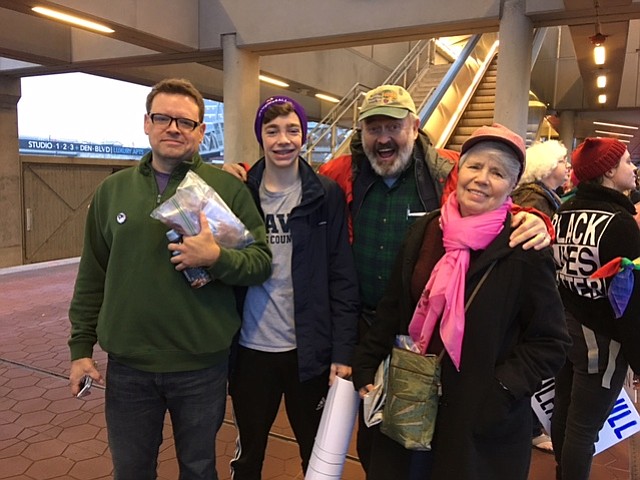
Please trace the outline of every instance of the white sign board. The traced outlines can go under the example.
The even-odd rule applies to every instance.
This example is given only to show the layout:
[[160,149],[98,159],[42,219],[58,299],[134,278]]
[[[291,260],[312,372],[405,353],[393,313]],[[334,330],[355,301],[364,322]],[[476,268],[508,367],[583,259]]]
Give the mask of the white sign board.
[[[599,439],[595,446],[595,454],[599,453],[621,441],[629,437],[640,430],[640,417],[625,388],[623,388],[611,412],[599,434]],[[554,401],[555,385],[554,380],[550,379],[543,382],[542,388],[533,396],[531,402],[533,408],[546,431],[550,432],[550,421],[553,410]]]

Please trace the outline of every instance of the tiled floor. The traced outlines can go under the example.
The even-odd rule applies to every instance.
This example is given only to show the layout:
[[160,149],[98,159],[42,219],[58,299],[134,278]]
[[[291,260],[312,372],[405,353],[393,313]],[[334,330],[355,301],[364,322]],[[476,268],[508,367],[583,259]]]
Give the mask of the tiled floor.
[[[67,312],[77,268],[76,261],[61,261],[36,266],[0,269],[0,479],[19,480],[104,480],[112,478],[110,456],[107,444],[103,410],[104,391],[100,386],[94,387],[92,395],[83,400],[71,399],[67,382],[68,354],[66,343],[69,330]],[[285,418],[281,411],[273,428],[263,473],[263,480],[285,480],[302,479],[296,446]],[[595,457],[591,480],[630,479],[630,445],[634,442],[626,441]],[[221,480],[229,479],[228,464],[234,449],[235,431],[229,413],[217,441],[218,467]],[[160,480],[176,480],[178,473],[170,427],[167,421],[158,470]],[[551,455],[534,450],[529,480],[553,480],[554,463]],[[364,476],[356,458],[353,440],[342,478],[348,480],[363,480]],[[105,353],[99,352],[94,356],[100,364],[105,365]]]

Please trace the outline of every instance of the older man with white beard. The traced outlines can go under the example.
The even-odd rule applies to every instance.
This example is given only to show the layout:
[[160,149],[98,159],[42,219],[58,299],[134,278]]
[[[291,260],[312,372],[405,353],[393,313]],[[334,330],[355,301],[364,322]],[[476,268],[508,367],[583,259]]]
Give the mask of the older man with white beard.
[[422,214],[439,208],[441,197],[455,185],[455,175],[451,175],[458,153],[442,151],[446,158],[433,148],[427,136],[419,127],[420,123],[413,100],[403,86],[383,85],[366,93],[358,118],[360,130],[351,143],[351,155],[339,157],[322,166],[319,172],[337,181],[346,192],[351,214],[352,243],[359,276],[363,313],[360,327],[362,335],[374,319],[376,306],[386,287],[393,263],[407,228]]
[[[375,318],[376,307],[384,292],[397,254],[409,226],[421,215],[441,207],[441,199],[456,188],[458,152],[434,148],[426,134],[420,128],[420,122],[413,99],[403,87],[396,85],[382,85],[368,92],[363,101],[358,118],[359,130],[351,141],[351,154],[338,157],[320,167],[319,172],[337,181],[345,192],[351,215],[350,225],[354,255],[360,286],[361,312],[359,326],[359,338],[363,337]],[[518,226],[511,235],[510,246],[524,243],[523,248],[539,249],[550,244],[546,223],[535,215],[522,211],[513,215],[513,224]],[[359,458],[366,472],[369,461],[371,436],[360,415],[357,447]]]

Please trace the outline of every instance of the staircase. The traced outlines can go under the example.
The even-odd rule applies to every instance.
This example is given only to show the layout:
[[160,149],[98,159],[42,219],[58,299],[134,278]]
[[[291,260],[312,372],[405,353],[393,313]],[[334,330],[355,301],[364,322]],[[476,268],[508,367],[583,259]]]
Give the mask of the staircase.
[[432,93],[442,81],[451,66],[448,62],[444,64],[432,65],[423,71],[421,76],[417,78],[408,90],[412,97],[416,106],[417,111],[420,111]]
[[[451,137],[447,143],[446,149],[460,151],[462,145],[467,138],[479,127],[492,124],[495,110],[496,82],[497,70],[497,54],[492,61],[467,107],[461,117]],[[525,142],[528,148],[538,137],[538,132],[545,119],[546,107],[532,91],[529,95],[529,108],[527,128]]]
[[[436,147],[459,151],[465,140],[479,127],[492,124],[495,108],[497,65],[497,34],[490,33],[470,39],[461,55],[453,59],[433,40],[419,42],[388,78],[384,83],[402,85],[410,92],[422,121],[421,126]],[[323,163],[348,151],[351,136],[357,125],[358,107],[366,87],[357,83],[342,100],[309,134],[303,153],[312,164]],[[529,102],[529,116],[526,143],[530,144],[535,140],[546,113],[546,106],[531,92]],[[440,57],[445,59],[445,63],[435,63],[436,50],[440,53]]]
[[463,114],[447,144],[446,148],[455,151],[460,151],[462,145],[467,138],[479,127],[492,124],[495,107],[497,64],[497,55],[493,60]]
[[[357,125],[358,110],[363,94],[371,88],[356,83],[340,102],[309,133],[307,142],[303,147],[302,153],[312,164],[323,163],[331,158],[341,155],[348,150],[351,136]],[[451,64],[434,65],[435,52],[437,47],[434,39],[419,41],[383,83],[401,85],[409,91],[416,105],[418,111],[442,80]]]

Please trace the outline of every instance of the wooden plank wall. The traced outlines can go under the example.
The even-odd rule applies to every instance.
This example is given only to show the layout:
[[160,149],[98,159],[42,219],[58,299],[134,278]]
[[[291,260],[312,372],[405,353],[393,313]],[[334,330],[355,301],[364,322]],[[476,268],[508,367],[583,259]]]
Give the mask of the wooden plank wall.
[[120,160],[86,159],[36,156],[22,156],[21,160],[24,227],[24,248],[23,263],[26,264],[79,256],[82,250],[83,235],[87,209],[96,187],[104,178],[118,170],[138,164],[135,160]]

